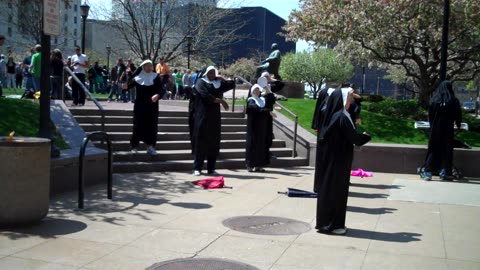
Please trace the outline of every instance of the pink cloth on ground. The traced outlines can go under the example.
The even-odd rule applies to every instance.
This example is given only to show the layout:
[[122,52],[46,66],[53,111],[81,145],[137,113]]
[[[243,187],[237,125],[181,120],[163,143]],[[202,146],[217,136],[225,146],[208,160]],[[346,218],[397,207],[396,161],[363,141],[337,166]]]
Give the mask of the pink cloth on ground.
[[356,170],[352,170],[351,172],[351,176],[362,177],[360,178],[367,177],[373,177],[373,173],[364,171],[364,170],[359,168],[359,169],[355,171]]

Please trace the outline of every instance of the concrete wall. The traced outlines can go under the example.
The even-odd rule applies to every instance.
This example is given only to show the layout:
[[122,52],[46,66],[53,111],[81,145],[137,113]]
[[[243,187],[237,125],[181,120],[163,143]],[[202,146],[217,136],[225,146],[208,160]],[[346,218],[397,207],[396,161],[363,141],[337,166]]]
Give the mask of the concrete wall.
[[[417,174],[417,168],[423,166],[427,150],[426,146],[419,145],[385,144],[370,143],[361,147],[355,147],[354,162],[353,160],[352,169],[356,169],[361,168],[368,171],[378,172],[408,174]],[[466,177],[480,177],[480,148],[474,149],[455,149],[454,154],[454,164]],[[299,126],[298,128],[297,149],[297,155],[303,157],[309,157],[309,166],[315,166],[317,144],[315,136]],[[293,138],[294,122],[281,114],[277,113],[278,117],[274,120],[274,131],[275,137],[286,141],[288,147],[293,148]]]

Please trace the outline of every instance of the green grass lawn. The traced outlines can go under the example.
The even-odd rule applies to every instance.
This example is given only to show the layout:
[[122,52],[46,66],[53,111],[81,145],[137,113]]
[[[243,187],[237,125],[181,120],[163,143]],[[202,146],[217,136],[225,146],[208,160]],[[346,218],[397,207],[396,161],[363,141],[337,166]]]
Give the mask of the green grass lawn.
[[[414,121],[409,119],[399,119],[380,114],[369,112],[363,109],[361,114],[362,124],[359,128],[359,131],[365,131],[372,136],[372,142],[425,145],[428,141],[428,137],[425,131],[414,129]],[[299,125],[314,134],[316,133],[311,129],[311,124],[315,107],[316,100],[308,99],[290,99],[287,101],[278,102],[299,116]],[[476,132],[460,132],[457,137],[473,147],[480,147],[480,133]],[[277,110],[291,119],[292,119],[288,113]]]
[[[0,136],[8,136],[11,131],[15,131],[15,136],[36,137],[38,132],[39,122],[39,104],[35,103],[30,100],[25,100],[4,98],[0,98]],[[55,130],[51,130],[56,138],[55,145],[61,149],[68,149],[69,147],[60,135]]]

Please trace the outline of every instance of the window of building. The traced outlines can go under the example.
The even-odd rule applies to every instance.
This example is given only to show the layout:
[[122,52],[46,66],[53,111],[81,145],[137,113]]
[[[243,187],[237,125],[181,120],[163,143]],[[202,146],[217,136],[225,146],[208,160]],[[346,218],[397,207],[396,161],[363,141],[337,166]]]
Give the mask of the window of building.
[[74,24],[77,24],[77,17],[75,15],[74,20]]

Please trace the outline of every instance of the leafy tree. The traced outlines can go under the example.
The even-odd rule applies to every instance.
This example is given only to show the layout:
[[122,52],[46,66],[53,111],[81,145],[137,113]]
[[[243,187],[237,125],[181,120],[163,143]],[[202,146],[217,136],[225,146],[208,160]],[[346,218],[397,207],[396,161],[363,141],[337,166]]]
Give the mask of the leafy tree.
[[[441,44],[444,0],[373,0],[351,1],[325,0],[300,0],[301,10],[296,10],[291,13],[288,24],[285,28],[288,32],[288,37],[293,40],[304,39],[320,44],[331,43],[337,44],[335,49],[353,59],[361,61],[368,60],[370,64],[385,68],[395,66],[403,69],[407,77],[411,78],[419,91],[420,102],[424,105],[428,104],[429,97],[439,83],[439,76],[441,56]],[[451,0],[450,35],[447,80],[471,81],[480,70],[480,0]]]
[[331,49],[322,48],[313,52],[289,53],[282,57],[282,61],[280,69],[280,74],[284,79],[292,81],[304,82],[308,83],[312,90],[315,99],[320,88],[323,77],[332,82],[340,82],[350,79],[353,73],[353,67],[349,61]]
[[[107,6],[96,6],[97,12],[93,15],[112,21],[115,29],[133,53],[139,58],[155,61],[159,58],[163,58],[167,61],[171,61],[184,54],[191,36],[192,47],[197,55],[201,54],[205,55],[239,40],[239,36],[235,32],[246,24],[242,21],[233,19],[239,10],[219,8],[210,0],[198,0],[195,4],[191,3],[185,5],[182,0],[112,0],[112,17],[105,18],[105,14],[110,14]],[[225,5],[229,4],[229,0],[221,2]],[[230,19],[228,23],[224,23],[225,19]]]
[[237,75],[247,79],[249,78],[253,78],[255,74],[257,62],[252,58],[240,58],[234,63],[227,67],[226,69],[222,70],[222,74],[223,73],[228,76],[232,76],[232,77]]

